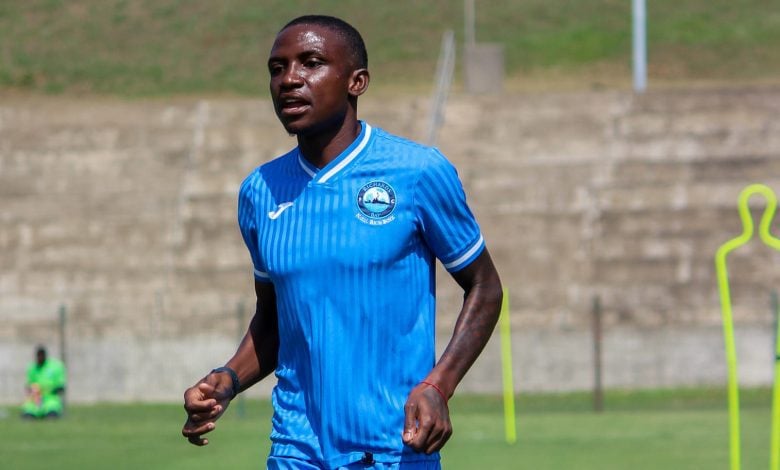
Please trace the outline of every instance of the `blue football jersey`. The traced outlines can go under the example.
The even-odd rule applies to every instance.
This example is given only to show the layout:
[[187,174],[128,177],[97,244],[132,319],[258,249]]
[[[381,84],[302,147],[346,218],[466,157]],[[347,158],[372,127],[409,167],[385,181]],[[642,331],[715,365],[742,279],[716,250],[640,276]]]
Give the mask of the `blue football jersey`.
[[323,169],[314,168],[296,149],[254,170],[242,184],[239,196],[239,224],[254,265],[255,279],[274,284],[277,300],[280,342],[276,386],[271,394],[274,408],[271,454],[315,461],[328,468],[360,461],[368,451],[377,462],[419,461],[440,458],[414,452],[402,443],[404,407],[409,391],[425,377],[435,363],[435,259],[439,258],[447,270],[454,273],[471,263],[485,248],[481,232],[469,208],[455,169],[438,150],[408,141],[362,123],[362,131],[355,141]]

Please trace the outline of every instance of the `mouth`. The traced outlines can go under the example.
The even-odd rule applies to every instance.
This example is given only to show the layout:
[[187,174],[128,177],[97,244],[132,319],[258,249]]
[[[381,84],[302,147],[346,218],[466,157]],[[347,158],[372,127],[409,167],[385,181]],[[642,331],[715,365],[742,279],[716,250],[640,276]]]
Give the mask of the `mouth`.
[[279,114],[289,116],[299,115],[305,112],[310,107],[310,103],[305,99],[298,97],[283,97],[278,100],[279,106]]

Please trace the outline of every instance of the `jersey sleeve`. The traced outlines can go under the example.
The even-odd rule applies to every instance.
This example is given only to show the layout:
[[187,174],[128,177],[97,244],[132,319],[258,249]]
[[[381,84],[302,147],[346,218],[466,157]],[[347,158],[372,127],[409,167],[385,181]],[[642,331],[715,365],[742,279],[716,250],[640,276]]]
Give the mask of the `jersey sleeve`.
[[66,387],[66,371],[65,367],[63,363],[59,361],[52,363],[52,373],[51,377],[52,383],[52,387],[54,390]]
[[253,174],[246,178],[240,187],[238,201],[238,221],[240,230],[244,241],[249,251],[253,263],[255,280],[265,282],[270,282],[270,278],[265,267],[259,252],[258,241],[257,219],[255,206],[256,200],[255,178]]
[[478,224],[467,204],[465,193],[455,168],[438,150],[433,149],[432,154],[428,156],[415,190],[415,208],[425,242],[449,272],[456,272],[468,266],[484,250],[485,244]]
[[37,382],[38,380],[35,364],[31,363],[32,364],[29,364],[27,368],[27,372],[26,377],[27,375],[26,385],[29,386]]

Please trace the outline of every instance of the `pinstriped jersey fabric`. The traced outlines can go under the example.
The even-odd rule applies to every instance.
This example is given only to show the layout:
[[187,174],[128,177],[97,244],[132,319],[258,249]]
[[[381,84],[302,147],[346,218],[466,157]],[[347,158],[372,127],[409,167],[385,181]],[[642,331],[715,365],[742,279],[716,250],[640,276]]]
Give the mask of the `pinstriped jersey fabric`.
[[272,394],[274,409],[271,454],[314,461],[328,468],[359,461],[369,451],[377,462],[415,461],[440,458],[412,452],[402,444],[403,409],[408,393],[431,370],[435,360],[435,258],[440,259],[448,271],[455,272],[471,263],[485,248],[479,228],[467,205],[455,168],[435,149],[416,144],[362,123],[362,133],[343,153],[322,169],[315,168],[296,149],[256,169],[242,184],[239,196],[239,226],[251,254],[256,280],[273,283],[276,292],[281,343],[277,371],[278,383]]

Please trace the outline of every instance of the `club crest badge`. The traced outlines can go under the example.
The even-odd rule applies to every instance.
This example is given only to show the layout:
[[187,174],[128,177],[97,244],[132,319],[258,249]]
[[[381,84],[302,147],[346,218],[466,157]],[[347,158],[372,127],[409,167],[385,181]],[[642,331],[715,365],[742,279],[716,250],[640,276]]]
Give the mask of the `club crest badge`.
[[360,212],[356,215],[358,219],[365,223],[372,225],[383,225],[390,222],[396,217],[392,214],[396,204],[396,197],[395,192],[389,184],[381,181],[372,181],[361,188],[358,193],[357,198],[357,204]]

